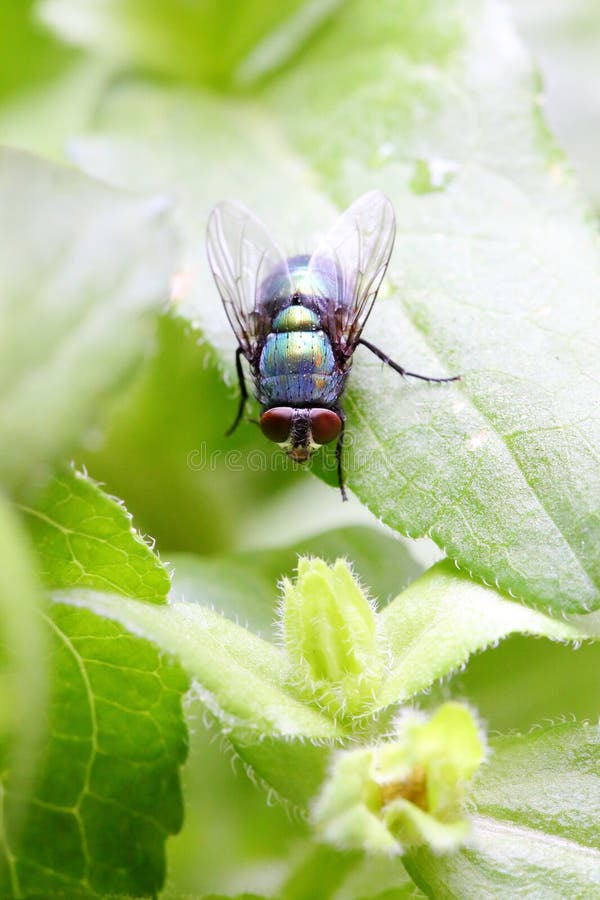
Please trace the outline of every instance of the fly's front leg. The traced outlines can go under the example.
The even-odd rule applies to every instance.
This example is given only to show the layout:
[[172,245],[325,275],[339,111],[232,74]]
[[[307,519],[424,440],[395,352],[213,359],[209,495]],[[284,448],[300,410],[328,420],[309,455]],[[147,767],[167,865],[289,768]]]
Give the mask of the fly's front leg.
[[337,472],[338,476],[338,482],[343,501],[347,501],[347,496],[344,483],[343,470],[343,463],[342,459],[343,451],[343,445],[345,430],[345,419],[346,419],[344,411],[340,409],[336,409],[335,411],[341,419],[341,428],[338,437],[336,447]]
[[248,398],[248,394],[241,360],[244,353],[243,348],[238,346],[236,353],[236,368],[240,393],[240,397],[238,409],[235,420],[230,428],[226,432],[226,436],[230,436],[236,429],[243,415],[246,402]]
[[366,347],[378,357],[382,361],[403,376],[408,376],[429,382],[444,383],[452,382],[461,380],[462,376],[460,375],[444,378],[432,377],[408,371],[394,361],[378,348],[365,339],[361,338],[358,342]]

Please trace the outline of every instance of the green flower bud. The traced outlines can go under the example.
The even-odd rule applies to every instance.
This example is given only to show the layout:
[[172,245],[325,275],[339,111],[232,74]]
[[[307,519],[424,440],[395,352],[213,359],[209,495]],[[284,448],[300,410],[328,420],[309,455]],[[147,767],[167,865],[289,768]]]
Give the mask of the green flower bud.
[[464,813],[464,801],[467,784],[484,759],[485,745],[474,717],[468,708],[458,703],[446,703],[428,720],[416,712],[406,713],[398,723],[395,739],[377,746],[341,752],[335,756],[332,770],[313,809],[313,821],[324,840],[346,849],[360,849],[372,852],[401,853],[410,845],[427,844],[437,852],[450,851],[465,841],[469,831],[469,823]]
[[381,683],[383,672],[383,663],[378,640],[375,610],[353,575],[347,561],[338,558],[332,567],[320,559],[299,558],[296,580],[283,580],[282,626],[284,643],[292,668],[294,680],[321,705],[334,714],[340,713],[355,714],[367,709],[373,702]]

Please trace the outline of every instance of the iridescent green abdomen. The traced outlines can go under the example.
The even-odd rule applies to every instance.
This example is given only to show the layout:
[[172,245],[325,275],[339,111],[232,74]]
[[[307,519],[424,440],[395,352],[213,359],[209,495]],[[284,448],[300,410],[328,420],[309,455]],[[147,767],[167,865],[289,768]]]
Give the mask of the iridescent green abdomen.
[[343,388],[345,376],[337,367],[331,343],[325,331],[321,328],[318,314],[300,303],[294,303],[282,309],[273,320],[273,331],[268,335],[260,357],[258,382],[259,400],[263,405],[311,405],[330,406],[335,404]]

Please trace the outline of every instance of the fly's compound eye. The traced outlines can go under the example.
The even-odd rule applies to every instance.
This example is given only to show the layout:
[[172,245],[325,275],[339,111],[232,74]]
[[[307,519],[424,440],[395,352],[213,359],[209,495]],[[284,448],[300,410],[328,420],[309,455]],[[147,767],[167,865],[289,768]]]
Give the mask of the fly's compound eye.
[[338,436],[341,430],[342,423],[338,414],[328,409],[315,408],[310,410],[310,424],[313,441],[319,445],[328,443]]
[[284,443],[289,439],[294,411],[292,407],[275,407],[264,412],[260,418],[260,426],[263,433],[267,438],[277,443]]

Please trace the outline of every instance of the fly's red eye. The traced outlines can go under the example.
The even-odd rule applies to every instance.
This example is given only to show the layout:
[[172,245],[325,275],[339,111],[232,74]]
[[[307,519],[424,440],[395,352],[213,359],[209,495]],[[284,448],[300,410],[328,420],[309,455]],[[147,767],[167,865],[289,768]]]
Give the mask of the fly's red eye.
[[331,441],[339,435],[342,423],[338,414],[330,410],[326,409],[317,408],[310,410],[310,423],[312,435],[314,442],[320,444],[324,444]]
[[294,411],[292,407],[276,407],[266,411],[261,415],[260,422],[260,426],[263,433],[268,439],[278,443],[284,443],[288,438],[290,433],[292,420]]

